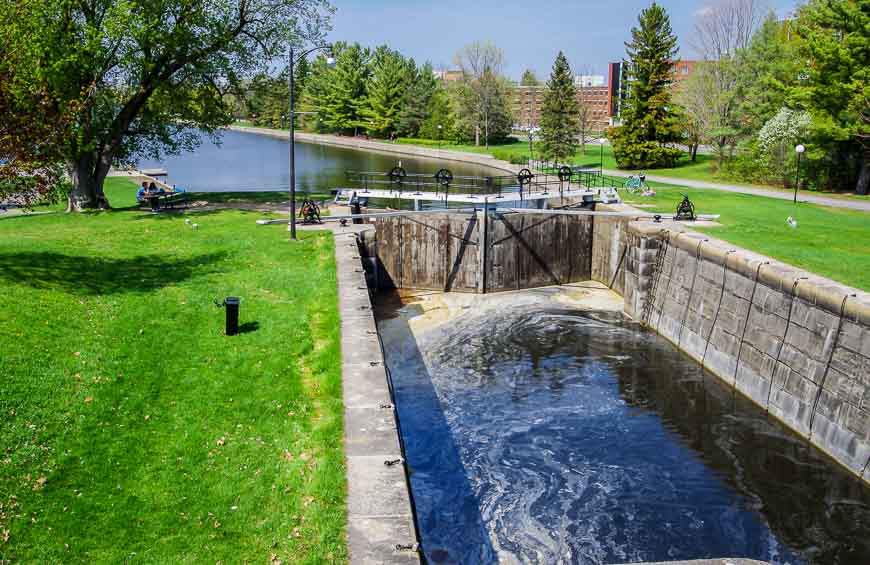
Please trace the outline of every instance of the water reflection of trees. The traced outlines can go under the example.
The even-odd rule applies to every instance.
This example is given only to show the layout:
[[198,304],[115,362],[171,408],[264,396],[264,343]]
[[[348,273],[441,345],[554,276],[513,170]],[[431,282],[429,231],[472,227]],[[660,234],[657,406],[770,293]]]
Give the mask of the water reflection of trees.
[[768,522],[771,529],[780,539],[813,562],[827,564],[868,564],[870,558],[870,489],[813,448],[804,440],[773,420],[761,409],[723,384],[714,376],[701,370],[697,364],[679,354],[668,344],[647,349],[650,360],[642,366],[615,366],[621,396],[630,405],[655,412],[726,484],[745,495]]

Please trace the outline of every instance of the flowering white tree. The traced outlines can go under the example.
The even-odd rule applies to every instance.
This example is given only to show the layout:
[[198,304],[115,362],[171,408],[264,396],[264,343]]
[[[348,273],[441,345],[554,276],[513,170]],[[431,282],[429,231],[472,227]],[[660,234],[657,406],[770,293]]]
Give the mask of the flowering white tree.
[[805,111],[795,110],[783,107],[779,112],[764,124],[757,134],[757,146],[760,151],[757,157],[758,165],[769,171],[771,177],[776,176],[782,179],[784,185],[788,185],[792,161],[795,157],[794,147],[806,133],[811,123],[811,115]]

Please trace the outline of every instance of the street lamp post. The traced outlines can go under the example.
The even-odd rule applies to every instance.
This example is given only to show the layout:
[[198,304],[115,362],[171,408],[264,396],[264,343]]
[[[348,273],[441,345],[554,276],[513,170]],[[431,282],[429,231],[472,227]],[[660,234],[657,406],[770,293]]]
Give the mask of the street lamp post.
[[[294,66],[296,58],[294,49],[291,45],[289,52],[289,138],[290,144],[289,157],[290,179],[290,209],[289,228],[291,240],[297,240],[296,230],[295,175],[295,105],[294,92],[295,88],[294,75],[295,75]],[[311,48],[299,55],[302,58],[317,50],[327,50],[331,49],[331,45],[320,45]],[[328,56],[327,64],[331,66],[334,65],[334,59]]]
[[530,158],[529,156],[530,163],[534,160],[533,153],[533,139],[536,132],[538,128],[529,126],[528,135],[529,144],[529,148]]
[[793,203],[797,204],[797,195],[799,187],[800,179],[800,171],[802,154],[805,152],[805,146],[799,143],[795,148],[797,155],[797,169]]
[[600,174],[604,175],[603,174],[603,151],[604,139],[603,135],[599,135],[600,157]]
[[442,127],[444,127],[440,124],[439,123],[437,127],[439,136],[438,141],[438,147],[439,153],[441,149],[442,137]]

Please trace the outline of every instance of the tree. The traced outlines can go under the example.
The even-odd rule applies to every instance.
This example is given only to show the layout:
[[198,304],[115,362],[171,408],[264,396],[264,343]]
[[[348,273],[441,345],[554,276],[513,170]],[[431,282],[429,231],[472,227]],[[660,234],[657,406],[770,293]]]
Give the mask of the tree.
[[401,54],[382,45],[374,53],[370,76],[366,85],[366,103],[361,115],[366,122],[366,128],[371,134],[382,137],[391,136],[397,132],[399,125],[399,119],[405,93],[415,72]]
[[737,52],[737,84],[735,96],[738,103],[735,113],[741,117],[737,122],[742,137],[751,137],[786,104],[789,93],[796,84],[800,69],[798,63],[797,42],[789,39],[788,23],[784,26],[772,11],[766,17],[746,48]]
[[785,188],[791,184],[792,163],[796,160],[794,148],[806,134],[811,122],[810,115],[804,111],[797,111],[787,108],[783,108],[762,127],[757,136],[757,150],[756,158],[759,169],[765,171],[766,179],[779,179]]
[[676,93],[676,101],[685,113],[684,131],[690,144],[692,161],[695,161],[698,143],[712,144],[716,151],[720,171],[727,156],[737,142],[738,126],[738,102],[739,68],[738,55],[748,47],[762,20],[762,10],[760,0],[721,0],[697,12],[693,42],[702,60],[695,68],[691,76],[680,85]]
[[834,187],[853,186],[857,194],[867,194],[870,189],[870,94],[870,14],[866,0],[810,0],[799,9],[797,28],[799,38],[799,52],[808,63],[803,72],[806,79],[796,87],[793,100],[813,115],[811,159],[817,150],[825,169],[822,173]]
[[145,156],[154,157],[191,148],[200,140],[200,131],[212,135],[232,121],[232,110],[223,97],[229,85],[262,69],[286,50],[289,41],[301,39],[307,30],[316,38],[329,8],[324,0],[240,0],[218,3],[195,0],[184,2],[121,2],[117,0],[94,0],[79,2],[64,1],[17,3],[17,18],[3,22],[3,37],[24,36],[27,48],[14,64],[36,69],[31,73],[13,73],[24,78],[10,87],[18,91],[44,91],[58,114],[74,107],[74,118],[64,124],[70,135],[54,138],[57,153],[63,157],[72,185],[68,201],[69,211],[108,206],[101,186],[111,166]]
[[433,91],[427,109],[427,117],[421,124],[419,135],[424,138],[430,139],[447,140],[453,140],[457,138],[456,123],[456,119],[451,104],[451,99],[448,92],[441,83],[437,83]]
[[669,145],[680,139],[679,130],[671,104],[672,63],[677,55],[677,38],[673,33],[668,15],[662,7],[654,3],[650,7],[643,10],[639,17],[639,25],[631,30],[632,40],[626,43],[628,60],[624,62],[625,75],[621,83],[626,90],[622,113],[622,125],[611,130],[610,134],[618,167],[624,168],[651,168],[673,166],[681,154],[678,148]]
[[368,103],[366,99],[366,86],[370,75],[371,53],[368,48],[363,48],[358,44],[349,45],[341,43],[334,45],[336,62],[334,68],[323,74],[326,79],[325,100],[322,101],[325,125],[333,131],[357,134],[360,127],[366,128],[367,122],[364,116],[364,110]]
[[562,161],[573,156],[576,150],[576,138],[578,134],[578,105],[576,91],[570,66],[564,54],[560,51],[555,60],[542,104],[540,138],[541,138],[540,149],[543,158]]
[[747,48],[764,18],[764,9],[761,0],[718,0],[718,2],[704,7],[696,13],[692,43],[699,55],[705,60],[718,60],[735,56],[738,51]]
[[540,82],[534,73],[531,69],[526,69],[523,74],[520,83],[521,86],[539,86]]
[[487,148],[491,138],[505,137],[509,134],[511,125],[510,112],[507,99],[507,85],[502,73],[504,58],[502,51],[493,44],[486,42],[475,42],[468,45],[458,52],[455,58],[455,63],[462,72],[462,79],[458,81],[455,90],[458,110],[465,129],[472,128],[475,145],[480,145],[480,138],[482,134]]
[[711,145],[716,152],[719,168],[722,169],[729,150],[736,143],[738,135],[736,105],[737,64],[729,59],[713,61],[701,61],[696,64],[692,74],[675,89],[674,100],[684,114],[683,130],[689,143],[692,161],[695,161],[698,144],[702,143]]
[[414,137],[420,135],[420,130],[431,114],[431,103],[438,86],[431,64],[426,62],[421,68],[417,69],[402,101],[402,108],[399,115],[399,134]]
[[22,62],[29,36],[23,32],[18,12],[24,8],[18,4],[14,9],[7,4],[6,20],[0,23],[0,120],[0,200],[13,199],[27,207],[41,201],[53,201],[59,198],[63,190],[63,155],[59,150],[67,140],[71,129],[69,124],[76,114],[76,104],[68,106],[56,104],[52,99],[49,92],[38,84],[35,67]]

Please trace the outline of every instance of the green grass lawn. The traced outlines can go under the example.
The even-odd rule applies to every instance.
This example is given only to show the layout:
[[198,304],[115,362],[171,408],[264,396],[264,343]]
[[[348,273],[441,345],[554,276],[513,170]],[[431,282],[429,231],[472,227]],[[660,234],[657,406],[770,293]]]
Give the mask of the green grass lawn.
[[[651,198],[625,194],[625,200],[631,204],[654,204],[653,208],[642,209],[673,215],[684,193],[695,203],[696,214],[720,214],[721,227],[693,228],[718,238],[857,288],[870,291],[870,254],[867,250],[870,239],[870,215],[864,212],[833,208],[757,196],[704,189],[696,189],[653,183],[658,194]],[[796,229],[789,226],[786,220],[790,215],[799,222]]]
[[[344,476],[339,329],[332,236],[326,232],[300,232],[301,242],[290,245],[285,226],[258,226],[254,222],[264,214],[230,210],[210,213],[153,215],[131,210],[71,215],[56,213],[0,219],[0,279],[5,303],[0,313],[0,356],[4,373],[0,383],[0,562],[45,563],[76,562],[99,563],[269,563],[273,556],[285,562],[329,563],[346,561]],[[212,301],[240,295],[242,335],[223,336],[224,313]],[[135,190],[126,179],[111,179],[106,189],[114,206],[133,205]],[[184,223],[191,216],[198,230]]]

